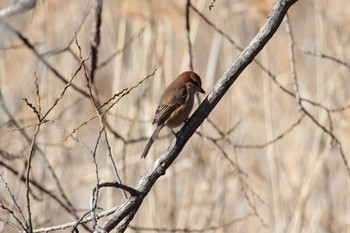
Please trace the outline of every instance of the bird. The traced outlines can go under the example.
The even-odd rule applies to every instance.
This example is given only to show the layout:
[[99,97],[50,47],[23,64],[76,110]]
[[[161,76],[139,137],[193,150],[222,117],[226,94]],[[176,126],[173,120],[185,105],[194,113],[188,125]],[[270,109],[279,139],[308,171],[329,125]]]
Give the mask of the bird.
[[176,128],[188,119],[188,117],[192,110],[194,103],[194,97],[195,93],[199,92],[205,94],[205,92],[202,88],[202,84],[200,76],[196,73],[191,71],[187,71],[180,74],[165,90],[160,99],[159,105],[157,108],[152,124],[156,124],[157,126],[149,140],[140,158],[146,158],[150,148],[156,139],[159,133],[165,125],[171,129]]

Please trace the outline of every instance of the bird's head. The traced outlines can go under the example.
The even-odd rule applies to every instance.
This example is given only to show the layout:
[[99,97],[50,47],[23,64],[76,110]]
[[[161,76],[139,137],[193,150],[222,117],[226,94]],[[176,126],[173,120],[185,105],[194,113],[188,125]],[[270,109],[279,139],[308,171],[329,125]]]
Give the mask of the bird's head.
[[188,71],[183,73],[185,79],[186,85],[190,90],[194,90],[195,92],[199,92],[205,94],[205,92],[202,88],[202,84],[201,79],[198,74],[194,73],[196,72]]

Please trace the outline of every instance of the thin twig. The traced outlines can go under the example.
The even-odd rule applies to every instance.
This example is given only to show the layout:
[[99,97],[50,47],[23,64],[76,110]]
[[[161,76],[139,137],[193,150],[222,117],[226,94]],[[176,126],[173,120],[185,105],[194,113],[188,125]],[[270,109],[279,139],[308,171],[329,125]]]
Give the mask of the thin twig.
[[[14,196],[3,177],[1,173],[0,175],[0,178],[3,183],[4,183],[5,187],[5,188],[9,194],[14,204],[22,219],[23,223],[26,223],[26,220],[22,211]],[[11,214],[11,215],[17,222],[21,226],[23,230],[26,230],[26,228],[12,210],[11,210],[4,205],[0,199],[0,207],[2,208]]]
[[268,226],[265,222],[261,215],[258,211],[256,207],[257,206],[253,204],[249,196],[245,187],[246,184],[243,180],[241,176],[238,176],[239,181],[241,189],[242,192],[244,196],[247,201],[247,202],[250,207],[254,212],[254,215],[258,218],[262,225],[266,228],[268,228]]
[[249,144],[234,144],[234,148],[241,149],[259,149],[264,148],[268,146],[273,144],[282,139],[289,134],[292,130],[296,128],[296,126],[300,125],[305,116],[304,112],[303,114],[300,115],[300,116],[291,126],[284,131],[282,132],[274,138],[267,141],[267,142],[259,144],[253,144],[255,145]]
[[[69,222],[61,225],[57,225],[48,227],[41,228],[33,230],[33,233],[47,232],[51,231],[62,230],[73,227],[78,224],[84,224],[89,222],[92,221],[91,216],[89,216],[87,215],[91,212],[88,212],[84,215],[88,217],[86,217],[81,220],[80,218],[78,221]],[[115,207],[97,214],[97,219],[99,219],[103,217],[111,215],[114,212],[120,207],[118,206],[116,207]]]
[[294,45],[295,44],[294,41],[292,30],[289,21],[289,17],[287,13],[286,16],[286,29],[288,37],[289,47],[290,64],[291,68],[291,75],[293,82],[294,86],[294,90],[297,103],[297,106],[299,106],[299,111],[303,108],[301,100],[299,87],[297,79],[296,69],[295,64]]
[[208,6],[209,11],[211,11],[214,6],[214,4],[216,1],[217,0],[212,0],[211,4]]
[[31,232],[33,231],[32,220],[31,206],[30,199],[30,173],[32,160],[35,152],[35,147],[36,149],[35,143],[38,133],[39,133],[41,124],[39,124],[33,136],[32,141],[30,146],[30,150],[29,155],[27,161],[26,181],[26,197],[27,205],[28,219],[26,225],[28,231]]
[[84,59],[82,59],[78,67],[75,71],[71,78],[64,87],[59,97],[57,97],[52,105],[47,111],[42,118],[43,119],[45,119],[49,113],[53,110],[58,103],[64,96],[64,95],[69,87],[72,86],[73,88],[73,84],[72,83],[74,79],[77,75],[81,69],[84,65],[86,61],[90,58],[90,54]]
[[[15,224],[4,218],[0,217],[0,222],[3,222],[4,224],[13,228],[19,232],[22,232],[20,231],[25,230],[25,228],[22,228],[22,229]],[[3,208],[4,207],[3,204],[2,205],[0,200],[0,208]],[[12,210],[6,209],[6,211],[10,211]]]
[[299,47],[294,47],[303,53],[309,55],[316,57],[317,57],[329,60],[334,62],[340,65],[345,66],[349,71],[350,69],[350,63],[348,63],[337,58],[333,57],[333,56],[322,53],[310,51]]

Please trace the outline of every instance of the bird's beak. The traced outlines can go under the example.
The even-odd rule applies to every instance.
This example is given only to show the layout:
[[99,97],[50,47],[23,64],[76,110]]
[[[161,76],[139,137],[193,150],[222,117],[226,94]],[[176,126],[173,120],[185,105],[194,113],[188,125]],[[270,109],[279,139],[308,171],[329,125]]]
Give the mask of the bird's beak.
[[201,93],[205,94],[205,92],[201,87],[197,87],[197,91]]

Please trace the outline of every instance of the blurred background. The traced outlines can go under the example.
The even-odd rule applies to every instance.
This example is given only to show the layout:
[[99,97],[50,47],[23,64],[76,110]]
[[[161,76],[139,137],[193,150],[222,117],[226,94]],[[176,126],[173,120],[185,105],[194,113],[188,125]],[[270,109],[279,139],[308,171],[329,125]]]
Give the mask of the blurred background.
[[[295,93],[291,71],[288,36],[284,21],[274,36],[256,59],[265,69],[253,62],[240,76],[188,143],[164,176],[158,180],[140,207],[126,232],[350,232],[350,178],[339,148],[343,151],[345,158],[350,159],[349,89],[350,85],[350,8],[347,0],[315,0],[297,2],[288,12],[295,42],[295,64],[300,93],[304,107],[316,121],[334,135],[341,144],[338,144],[308,116],[302,113],[295,97],[285,92]],[[40,0],[32,10],[6,18],[6,23],[19,32],[32,44],[37,55],[8,27],[0,24],[0,175],[0,199],[2,204],[20,216],[5,185],[6,184],[26,216],[26,165],[37,124],[36,115],[23,98],[38,108],[36,81],[39,89],[41,113],[45,113],[53,106],[35,140],[37,148],[32,159],[30,195],[33,227],[39,228],[63,224],[76,220],[89,210],[90,193],[96,184],[96,168],[92,154],[95,149],[100,182],[116,181],[105,135],[100,136],[101,125],[91,100],[70,86],[56,105],[55,100],[60,97],[66,85],[58,75],[69,81],[77,70],[80,62],[75,37],[81,47],[83,59],[88,57],[93,30],[94,6],[92,1]],[[180,73],[190,69],[186,24],[186,1],[144,0],[104,0],[103,4],[97,67],[92,88],[99,103],[104,103],[125,88],[131,88],[156,69],[155,74],[119,100],[115,97],[104,110],[114,104],[105,114],[108,142],[120,177],[124,184],[134,187],[160,154],[167,148],[174,135],[166,128],[144,161],[140,157],[148,138],[153,132],[152,120],[163,89]],[[209,93],[216,82],[241,52],[237,47],[245,48],[264,24],[274,4],[273,0],[221,0],[217,1],[193,0],[190,10],[190,37],[192,45],[193,68],[202,78],[204,90]],[[119,189],[105,188],[100,191],[98,203],[99,211],[107,210],[122,203],[124,198]],[[6,221],[18,224],[7,210],[0,209],[0,232],[17,232]],[[88,94],[84,71],[82,69],[71,83]],[[10,7],[16,1],[0,0],[0,8]],[[87,60],[85,68],[90,69],[91,60]]]

